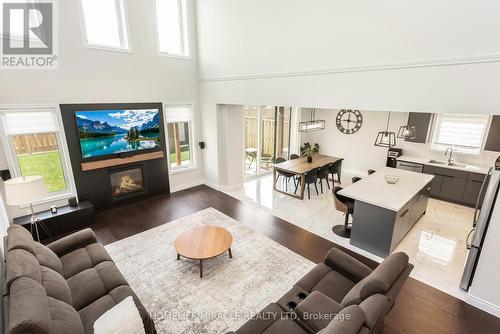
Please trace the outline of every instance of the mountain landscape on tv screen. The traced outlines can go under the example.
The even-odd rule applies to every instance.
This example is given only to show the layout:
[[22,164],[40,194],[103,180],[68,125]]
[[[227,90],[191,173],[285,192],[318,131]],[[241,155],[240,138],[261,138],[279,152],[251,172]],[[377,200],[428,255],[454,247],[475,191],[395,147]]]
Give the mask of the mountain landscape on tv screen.
[[86,111],[76,112],[76,123],[78,130],[82,152],[84,158],[155,148],[159,147],[160,117],[158,110],[154,109],[145,109],[143,110],[118,110]]

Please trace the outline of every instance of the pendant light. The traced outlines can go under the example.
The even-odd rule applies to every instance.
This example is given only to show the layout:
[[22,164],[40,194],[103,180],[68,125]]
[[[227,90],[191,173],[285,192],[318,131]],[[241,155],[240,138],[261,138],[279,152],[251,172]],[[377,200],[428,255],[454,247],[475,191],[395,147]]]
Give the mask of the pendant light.
[[392,148],[390,147],[396,146],[396,136],[395,132],[393,132],[389,131],[389,127],[391,115],[391,112],[389,112],[386,129],[385,131],[380,131],[377,136],[375,142],[374,146]]
[[315,117],[315,108],[311,108],[310,110],[310,114],[311,120],[309,121],[304,121],[299,123],[299,132],[310,132],[317,131],[325,129],[326,125],[326,121],[324,120],[316,120]]
[[416,138],[416,130],[415,126],[411,125],[400,126],[398,133],[397,138],[408,140],[411,140]]

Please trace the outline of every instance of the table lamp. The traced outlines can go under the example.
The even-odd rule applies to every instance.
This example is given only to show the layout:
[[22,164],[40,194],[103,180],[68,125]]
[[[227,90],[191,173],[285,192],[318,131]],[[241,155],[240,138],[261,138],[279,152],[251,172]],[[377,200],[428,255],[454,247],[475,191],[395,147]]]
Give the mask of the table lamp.
[[33,207],[33,203],[45,199],[47,194],[48,193],[42,176],[36,175],[34,176],[29,176],[13,178],[5,182],[6,201],[8,205],[15,206],[19,206],[29,204],[31,211],[31,232],[35,231],[37,240],[40,241],[38,226],[41,226],[50,237],[51,236],[48,230],[40,221],[36,216]]

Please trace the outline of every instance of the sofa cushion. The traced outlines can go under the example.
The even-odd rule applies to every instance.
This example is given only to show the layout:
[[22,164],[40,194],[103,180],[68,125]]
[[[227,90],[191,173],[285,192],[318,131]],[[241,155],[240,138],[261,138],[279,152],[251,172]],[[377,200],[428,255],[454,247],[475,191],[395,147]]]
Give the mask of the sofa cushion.
[[108,293],[115,288],[121,285],[128,285],[125,279],[114,263],[110,261],[106,261],[98,264],[94,267],[80,272],[72,276],[67,280],[73,299],[73,306],[78,310],[79,310],[97,300]]
[[312,292],[313,287],[327,274],[333,270],[330,267],[322,263],[318,264],[310,271],[299,280],[296,285],[309,292]]
[[63,302],[70,305],[73,305],[72,297],[70,289],[66,280],[57,272],[48,267],[41,266],[42,280],[42,286],[45,288],[47,295]]
[[[317,333],[319,334],[356,334],[361,332],[359,331],[363,328],[364,320],[364,314],[358,305],[353,305],[346,308],[339,312],[334,320],[332,320],[328,326],[322,330]],[[368,333],[370,331],[365,331]]]
[[310,328],[315,332],[319,331],[327,326],[343,308],[344,307],[321,292],[314,291],[297,306],[296,311],[300,319]]
[[9,291],[11,284],[17,279],[21,277],[28,277],[38,282],[41,282],[41,273],[40,266],[37,260],[34,255],[22,249],[15,248],[15,249],[9,251],[6,256],[6,283],[7,291]]
[[383,317],[389,310],[389,300],[387,296],[380,294],[376,294],[369,297],[360,304],[359,305],[363,311],[365,315],[365,324],[369,329],[374,329],[377,324],[381,321]]
[[146,310],[133,291],[128,285],[122,285],[112,290],[107,294],[96,300],[79,311],[80,316],[86,333],[93,333],[93,326],[95,321],[107,311],[122,301],[129,296],[132,296],[143,321],[144,322],[146,331],[153,326],[149,318],[149,316]]
[[9,307],[9,318],[8,322],[10,334],[24,333],[39,334],[46,334],[51,333],[50,313],[48,299],[44,289],[40,283],[28,277],[21,277],[12,282],[10,290]]
[[14,224],[9,227],[7,231],[8,235],[7,236],[6,250],[5,251],[6,253],[14,249],[22,249],[32,254],[35,254],[35,247],[33,239],[30,232],[25,228],[19,225]]
[[273,303],[267,306],[254,317],[237,330],[237,334],[285,334],[283,333],[292,334],[305,334],[306,332],[297,324],[292,320],[285,317],[284,312],[277,304]]
[[55,271],[62,275],[63,274],[62,267],[62,263],[58,256],[51,250],[47,247],[35,241],[35,255],[40,265],[50,268]]
[[54,298],[49,297],[48,299],[50,316],[51,318],[51,334],[83,334],[84,330],[82,322],[78,313],[74,308],[64,302]]
[[402,252],[392,254],[388,257],[368,276],[355,285],[343,299],[341,303],[345,306],[359,304],[364,300],[372,295],[379,293],[382,294],[386,293],[400,275],[405,269],[409,260],[408,255]]
[[108,310],[94,322],[94,334],[119,334],[123,333],[138,334],[145,334],[143,321],[133,300],[132,296],[129,296],[109,310]]
[[70,252],[64,255],[60,258],[62,263],[63,271],[63,276],[67,279],[85,270],[92,268],[98,264],[105,261],[112,261],[110,256],[102,245],[97,243],[93,243],[82,248],[77,249]]

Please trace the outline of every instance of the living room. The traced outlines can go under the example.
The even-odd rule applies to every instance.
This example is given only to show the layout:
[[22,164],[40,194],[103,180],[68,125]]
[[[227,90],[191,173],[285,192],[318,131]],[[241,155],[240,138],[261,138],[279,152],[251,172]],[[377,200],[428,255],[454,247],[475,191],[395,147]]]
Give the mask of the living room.
[[[418,176],[394,167],[399,179],[393,186],[384,181],[387,150],[394,149],[391,139],[403,125],[411,132],[410,114],[462,115],[463,124],[484,121],[477,135],[481,142],[468,152],[458,136],[448,161],[441,147],[432,148],[435,129],[444,124],[439,115],[428,126],[429,132],[423,156],[461,175],[476,185],[493,188],[496,151],[498,122],[499,49],[489,36],[498,28],[499,4],[489,2],[400,3],[392,0],[376,3],[321,1],[314,5],[302,1],[90,0],[48,1],[2,1],[2,61],[0,69],[0,165],[1,177],[4,290],[3,325],[5,333],[399,333],[500,332],[500,297],[494,285],[499,273],[495,261],[500,229],[494,218],[499,208],[492,195],[477,215],[490,223],[479,246],[463,254],[478,252],[467,287],[460,297],[421,278],[419,264],[408,250],[392,247],[386,252],[349,247],[349,239],[329,238],[297,221],[314,214],[316,199],[330,203],[335,177],[307,183],[305,170],[323,159],[331,167],[341,156],[345,170],[342,184],[356,201],[370,193],[362,187],[380,181],[380,189],[397,189]],[[328,234],[336,223],[353,229],[351,243],[360,235],[355,228],[363,225],[359,210],[341,211],[332,204],[324,215]],[[288,217],[250,203],[236,193],[246,186],[272,205],[286,204],[290,209]],[[286,182],[261,174],[245,180],[245,168],[253,157],[253,168],[293,173]],[[422,184],[406,190],[409,202],[437,177],[421,172]],[[265,127],[269,118],[274,122],[273,153],[266,153]],[[250,118],[254,119],[255,144],[246,145],[245,130]],[[406,152],[416,152],[411,135],[397,140]],[[307,141],[320,144],[319,152],[299,149]],[[298,158],[303,169],[292,169],[292,154],[312,156]],[[336,124],[335,118],[344,109],[347,121],[345,128]],[[441,215],[433,205],[442,199],[430,199],[431,215]],[[323,198],[313,188],[321,185],[326,192]],[[406,199],[393,210],[405,212]],[[467,217],[475,210],[470,206],[463,209]],[[351,176],[364,179],[351,185]],[[255,107],[246,120],[244,110]],[[392,197],[381,191],[380,201]],[[458,206],[468,192],[462,189]],[[371,167],[380,172],[367,176]]]

